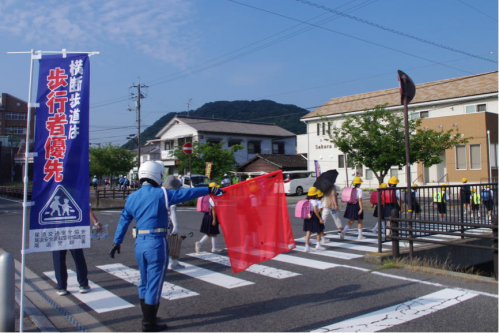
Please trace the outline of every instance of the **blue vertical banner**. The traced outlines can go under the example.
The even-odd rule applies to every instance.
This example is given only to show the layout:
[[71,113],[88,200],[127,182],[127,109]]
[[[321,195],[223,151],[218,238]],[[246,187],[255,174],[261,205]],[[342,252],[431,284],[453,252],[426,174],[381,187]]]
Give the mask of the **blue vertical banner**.
[[315,168],[316,177],[320,177],[321,173],[319,162],[318,160],[314,160],[314,164]]
[[29,252],[39,252],[90,247],[89,194],[89,124],[90,66],[88,54],[68,54],[66,55],[44,55],[39,61],[39,69],[37,101],[39,105],[36,112],[34,152],[34,169],[32,195],[32,206],[30,214]]

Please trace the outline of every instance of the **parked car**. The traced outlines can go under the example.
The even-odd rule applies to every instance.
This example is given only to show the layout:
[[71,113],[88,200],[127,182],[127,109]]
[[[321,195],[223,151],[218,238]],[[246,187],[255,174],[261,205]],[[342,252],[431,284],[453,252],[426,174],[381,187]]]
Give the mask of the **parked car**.
[[298,171],[283,171],[284,189],[285,194],[291,194],[302,195],[308,192],[309,188],[312,187],[316,179],[316,175],[314,171],[296,170]]
[[[198,187],[208,187],[210,182],[207,176],[203,175],[186,175],[185,177],[184,175],[182,182],[183,182],[182,187],[183,188]],[[192,187],[191,184],[191,179],[192,181]]]

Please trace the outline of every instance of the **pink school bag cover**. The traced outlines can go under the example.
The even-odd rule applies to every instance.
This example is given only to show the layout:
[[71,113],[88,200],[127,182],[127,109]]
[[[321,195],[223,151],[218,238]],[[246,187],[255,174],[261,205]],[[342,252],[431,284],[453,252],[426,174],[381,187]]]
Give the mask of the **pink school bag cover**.
[[204,195],[206,196],[200,197],[197,200],[197,211],[200,212],[209,212],[210,210],[209,199],[210,199],[209,195]]
[[371,194],[370,199],[370,203],[373,204],[378,204],[378,191],[373,191]]
[[311,217],[311,212],[310,201],[305,199],[297,202],[295,209],[295,217],[299,218],[308,219]]
[[347,187],[342,190],[341,199],[344,202],[354,204],[357,202],[357,192],[356,187]]

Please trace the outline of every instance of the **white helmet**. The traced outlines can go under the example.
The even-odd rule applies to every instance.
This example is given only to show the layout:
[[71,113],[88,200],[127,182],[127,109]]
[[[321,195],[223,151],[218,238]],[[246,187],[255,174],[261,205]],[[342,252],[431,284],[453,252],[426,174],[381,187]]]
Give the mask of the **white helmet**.
[[154,182],[158,186],[162,184],[162,180],[164,168],[164,165],[162,161],[147,161],[140,165],[138,174],[139,180],[141,183],[146,180]]

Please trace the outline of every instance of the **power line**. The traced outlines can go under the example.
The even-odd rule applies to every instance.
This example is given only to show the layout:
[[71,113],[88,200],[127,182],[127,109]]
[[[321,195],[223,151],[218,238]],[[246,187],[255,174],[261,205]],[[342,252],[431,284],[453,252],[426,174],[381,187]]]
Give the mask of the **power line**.
[[321,9],[348,18],[377,28],[386,31],[408,38],[412,39],[434,46],[454,52],[459,53],[482,60],[494,63],[498,63],[499,62],[476,55],[437,43],[406,33],[375,23],[371,22],[367,20],[332,9],[326,7],[306,0],[295,0],[307,5]]
[[[332,83],[306,88],[293,90],[285,92],[274,94],[262,96],[261,98],[266,98],[294,93],[322,88],[341,84],[350,83],[367,79],[370,79],[383,76],[393,75],[393,71],[388,72],[381,74],[377,74],[372,76],[343,81]],[[427,65],[409,68],[406,70],[412,70],[424,68],[434,66],[439,64],[431,64]],[[452,60],[443,63],[448,63],[460,61],[465,59],[469,59],[470,57],[463,58]]]
[[469,74],[473,74],[473,73],[457,68],[450,66],[443,64],[445,63],[438,62],[419,56],[400,50],[390,47],[374,42],[358,37],[357,37],[344,33],[327,28],[309,23],[301,20],[297,19],[281,14],[243,3],[238,2],[234,0],[226,0],[235,3],[268,13],[274,15],[285,18],[291,20],[301,22],[318,28],[341,35],[347,37],[357,40],[384,48],[390,50],[423,60],[437,64],[456,70]]
[[497,22],[499,21],[495,18],[485,13],[470,5],[460,0],[457,0],[461,3],[467,6],[484,15],[492,19]]
[[[280,38],[244,52],[224,60],[213,63],[215,61],[258,44],[304,24],[300,22],[300,23],[267,37],[230,52],[189,68],[148,82],[149,86],[154,86],[170,82],[220,66],[274,45],[284,41],[314,28],[310,26],[289,34]],[[128,100],[128,97],[121,97],[108,101],[101,102],[91,106],[92,108],[96,108],[113,104]],[[346,11],[351,12],[372,4],[379,0],[366,0],[346,10]],[[316,24],[324,24],[338,18],[337,16],[319,22]],[[353,0],[336,8],[340,8],[356,1],[357,0]],[[325,13],[312,18],[308,21],[311,21],[325,15]]]

